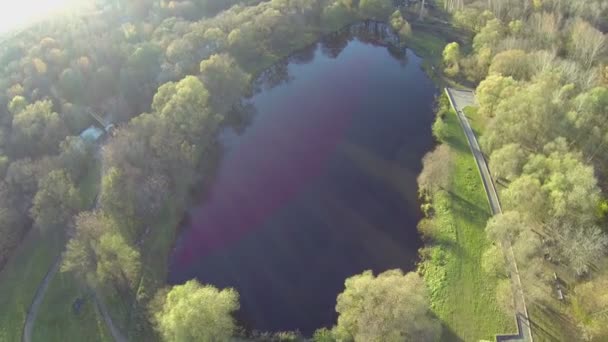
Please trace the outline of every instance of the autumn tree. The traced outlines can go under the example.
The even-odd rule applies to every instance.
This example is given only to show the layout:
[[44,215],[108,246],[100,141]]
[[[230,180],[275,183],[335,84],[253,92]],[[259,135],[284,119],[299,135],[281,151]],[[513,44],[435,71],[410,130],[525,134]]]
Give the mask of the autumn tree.
[[420,193],[428,192],[431,193],[439,189],[446,189],[448,186],[451,179],[451,168],[452,158],[450,148],[447,144],[440,144],[433,151],[426,154],[422,160],[423,168],[417,180]]
[[228,341],[236,331],[236,322],[231,315],[239,309],[238,294],[233,288],[220,290],[210,285],[201,285],[197,280],[190,280],[184,284],[173,286],[167,294],[160,311],[155,314],[156,327],[162,337],[166,341],[210,341]]
[[415,273],[404,274],[399,270],[391,270],[380,274],[376,277],[369,271],[348,278],[345,282],[345,289],[337,298],[336,310],[339,314],[337,324],[334,329],[338,340],[371,341],[430,341],[438,339],[441,332],[441,325],[432,315],[429,309],[429,301],[426,286],[421,277]]

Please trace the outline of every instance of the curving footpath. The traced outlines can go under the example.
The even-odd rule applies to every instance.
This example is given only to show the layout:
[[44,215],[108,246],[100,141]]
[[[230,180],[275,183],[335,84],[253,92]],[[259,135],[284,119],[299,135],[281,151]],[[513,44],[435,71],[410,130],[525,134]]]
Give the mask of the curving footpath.
[[[502,211],[496,189],[489,170],[488,166],[479,146],[477,139],[463,111],[465,107],[475,105],[475,100],[474,93],[470,91],[457,90],[445,87],[445,91],[463,129],[475,160],[484,186],[493,215],[501,214]],[[515,307],[515,317],[518,329],[518,334],[512,335],[496,335],[496,341],[525,341],[533,342],[528,311],[526,306],[524,293],[519,272],[511,244],[507,241],[502,243],[502,247],[511,281]]]
[[60,255],[56,260],[47,273],[38,288],[36,292],[33,300],[27,312],[22,335],[22,342],[30,342],[36,317],[40,306],[43,300],[51,280],[52,280],[59,269],[62,259]]
[[[32,333],[38,312],[51,280],[52,280],[59,269],[63,258],[63,253],[57,257],[55,262],[51,267],[40,284],[36,292],[33,300],[28,309],[22,335],[22,342],[31,342]],[[96,306],[99,312],[102,316],[105,324],[115,342],[125,342],[128,340],[114,324],[105,304],[94,288],[90,288],[94,296]],[[98,149],[96,157],[98,158],[103,162],[103,160],[100,155],[101,149]],[[99,208],[99,195],[95,201],[95,208]],[[103,165],[102,163],[101,168],[103,171]]]

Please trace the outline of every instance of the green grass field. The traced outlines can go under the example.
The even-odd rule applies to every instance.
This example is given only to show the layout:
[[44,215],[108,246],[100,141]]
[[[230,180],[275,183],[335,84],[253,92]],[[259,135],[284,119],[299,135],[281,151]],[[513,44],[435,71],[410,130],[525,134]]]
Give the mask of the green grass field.
[[0,274],[0,341],[20,341],[27,311],[33,299],[38,286],[59,254],[64,240],[55,234],[43,234],[36,230],[32,230],[26,236],[17,250],[9,260]]
[[[33,341],[64,341],[68,340],[77,341],[110,341],[111,337],[106,330],[105,324],[97,311],[95,303],[90,291],[70,273],[58,272],[51,282],[39,310],[33,333]],[[73,310],[73,303],[78,298],[85,300],[77,313]]]
[[421,267],[431,290],[432,304],[433,310],[444,323],[444,332],[441,341],[476,341],[482,339],[493,339],[495,334],[516,332],[514,319],[503,313],[499,307],[496,299],[495,290],[498,278],[484,274],[481,267],[482,254],[489,245],[484,229],[487,220],[490,216],[489,206],[474,159],[470,151],[464,134],[454,112],[450,111],[445,120],[448,132],[446,142],[451,147],[453,162],[450,187],[444,191],[440,191],[435,194],[432,202],[435,212],[432,238],[432,242]]
[[[27,311],[42,280],[64,248],[65,240],[62,233],[49,231],[44,234],[34,227],[30,231],[0,273],[0,341],[20,341]],[[96,311],[85,307],[78,323],[65,319],[64,311],[70,310],[74,298],[79,295],[79,289],[77,284],[71,276],[58,274],[52,281],[45,296],[36,320],[33,339],[42,341],[65,340],[65,339],[87,341],[100,340],[103,335],[96,335],[100,338],[90,338],[95,330],[90,328],[98,321]],[[92,207],[99,187],[99,165],[96,164],[78,185],[84,207]],[[71,332],[81,331],[72,337]]]

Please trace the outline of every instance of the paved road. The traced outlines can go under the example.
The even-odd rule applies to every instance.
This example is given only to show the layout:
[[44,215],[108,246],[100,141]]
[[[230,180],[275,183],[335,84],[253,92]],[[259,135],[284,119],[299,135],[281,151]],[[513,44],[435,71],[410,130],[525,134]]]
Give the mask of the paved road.
[[58,270],[59,270],[62,258],[59,256],[49,270],[41,283],[38,288],[35,295],[31,305],[28,309],[24,326],[23,330],[22,339],[23,342],[30,342],[36,317],[40,306],[43,300],[51,280],[53,279]]
[[[476,161],[484,187],[486,191],[493,216],[502,213],[502,211],[496,189],[493,181],[486,161],[480,148],[475,135],[468,120],[464,114],[463,109],[468,106],[475,105],[475,97],[473,92],[446,88],[446,92],[452,106],[457,113],[458,118],[464,131],[473,155]],[[498,341],[533,341],[527,309],[520,276],[511,245],[509,242],[503,242],[502,247],[510,276],[514,298],[517,325],[519,333],[516,335],[497,337]]]

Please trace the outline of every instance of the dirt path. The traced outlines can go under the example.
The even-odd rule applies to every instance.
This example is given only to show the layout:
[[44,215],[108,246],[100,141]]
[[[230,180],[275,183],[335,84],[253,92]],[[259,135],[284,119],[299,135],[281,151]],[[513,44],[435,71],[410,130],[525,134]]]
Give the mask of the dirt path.
[[38,288],[35,295],[31,305],[28,309],[24,326],[23,330],[22,339],[23,342],[30,342],[31,340],[34,325],[38,311],[43,300],[50,283],[59,269],[61,264],[62,259],[61,254],[56,260],[47,273]]
[[[459,120],[467,138],[470,147],[477,164],[483,184],[487,194],[493,216],[502,213],[502,211],[497,193],[488,166],[472,129],[468,120],[464,114],[463,109],[468,106],[475,105],[475,99],[473,91],[465,91],[446,88],[446,92],[452,106],[456,112]],[[533,341],[527,307],[526,306],[524,293],[519,272],[510,242],[503,242],[502,247],[504,253],[511,282],[514,299],[516,319],[518,330],[518,335],[511,335],[497,336],[497,341]]]
[[111,334],[114,341],[117,342],[126,342],[127,339],[114,324],[112,319],[103,300],[99,296],[96,291],[93,290],[96,305],[97,305],[98,309],[102,316],[107,327]]

